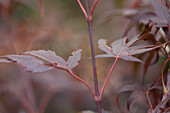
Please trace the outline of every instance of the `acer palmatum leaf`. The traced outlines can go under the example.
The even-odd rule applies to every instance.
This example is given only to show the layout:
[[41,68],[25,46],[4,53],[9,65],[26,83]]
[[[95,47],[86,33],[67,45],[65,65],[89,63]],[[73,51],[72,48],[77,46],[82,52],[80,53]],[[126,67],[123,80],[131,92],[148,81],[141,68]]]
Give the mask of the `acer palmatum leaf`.
[[151,2],[152,7],[153,5],[154,11],[154,15],[152,14],[145,15],[145,20],[144,19],[140,21],[148,21],[147,22],[151,21],[154,25],[156,27],[168,27],[170,25],[168,21],[169,21],[170,15],[168,8],[166,6],[159,2],[159,0],[150,0]]
[[169,11],[167,7],[161,3],[160,4],[159,0],[149,0],[151,1],[151,5],[152,5],[157,16],[158,16],[168,22],[168,20],[170,17]]
[[[40,60],[34,57],[26,55],[5,55],[7,56],[3,56],[1,57],[5,57],[11,60],[11,64],[13,61],[13,63],[15,62],[25,67],[26,67],[26,71],[37,72],[44,72],[53,68],[53,67],[46,66],[43,61]],[[9,63],[8,61],[7,63]]]
[[146,43],[144,43],[144,42],[138,45],[132,45],[136,42],[140,40],[139,35],[138,35],[134,37],[128,42],[127,41],[127,37],[117,40],[112,43],[111,43],[110,47],[108,46],[106,42],[107,42],[106,40],[102,39],[101,38],[98,42],[98,45],[99,49],[107,53],[108,54],[97,55],[96,58],[101,58],[112,57],[119,58],[129,61],[134,61],[143,63],[143,61],[137,58],[132,56],[133,55],[139,54],[149,51],[153,50],[160,47],[164,45],[165,44],[159,45],[150,45]]
[[[120,107],[120,104],[119,104],[119,96],[122,93],[131,91],[133,93],[131,94],[132,96],[128,98],[132,98],[132,99],[128,99],[129,100],[129,102],[127,102],[127,108],[130,108],[130,105],[136,96],[137,94],[135,96],[133,96],[134,95],[133,92],[136,92],[140,90],[139,86],[138,85],[127,85],[121,89],[120,89],[116,97],[116,104],[118,108],[121,113],[124,113]],[[132,97],[133,97],[133,98]]]
[[12,61],[5,59],[0,59],[0,63],[12,63]]
[[72,52],[72,56],[69,56],[68,61],[67,59],[67,63],[68,69],[71,69],[77,66],[78,64],[78,62],[81,58],[81,53],[82,49],[78,49],[80,50],[74,51]]
[[52,64],[54,64],[58,67],[66,69],[67,68],[66,63],[66,61],[62,58],[61,57],[56,55],[55,52],[54,52],[50,50],[47,51],[43,50],[40,50],[36,51],[30,51],[23,53],[25,54],[29,54],[35,56],[44,60]]
[[140,92],[140,90],[137,90],[133,91],[131,95],[129,97],[127,101],[127,104],[126,105],[128,110],[130,110],[130,107],[133,101],[137,96]]
[[[98,42],[98,46],[101,50],[106,52],[108,55],[112,55],[111,52],[111,47],[109,47],[105,44],[107,44],[107,41],[104,39],[100,39]],[[104,45],[105,48],[103,48]]]

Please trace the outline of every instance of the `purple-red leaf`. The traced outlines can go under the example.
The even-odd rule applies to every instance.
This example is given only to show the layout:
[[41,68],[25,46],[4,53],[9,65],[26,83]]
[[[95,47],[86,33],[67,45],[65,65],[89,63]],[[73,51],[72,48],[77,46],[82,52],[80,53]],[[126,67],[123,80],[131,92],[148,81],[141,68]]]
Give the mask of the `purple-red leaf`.
[[135,90],[129,97],[127,101],[127,109],[130,110],[130,106],[134,99],[135,99],[139,92],[139,90]]
[[16,62],[21,65],[25,67],[26,67],[26,71],[37,72],[44,72],[53,68],[53,67],[46,66],[43,61],[40,60],[34,57],[26,55],[5,55],[7,56],[2,56],[7,58],[14,62]]
[[107,42],[106,40],[102,39],[98,41],[98,45],[99,49],[107,53],[108,54],[98,55],[95,57],[97,58],[114,57],[123,59],[129,61],[134,61],[143,63],[144,62],[139,59],[132,56],[133,55],[139,54],[153,50],[162,46],[164,45],[150,45],[144,42],[137,45],[135,45],[133,44],[140,40],[139,35],[138,35],[134,37],[128,42],[127,41],[127,37],[122,39],[117,40],[112,43],[111,43],[110,47],[108,46],[106,42]]
[[13,62],[6,59],[0,59],[0,63],[11,63]]
[[158,16],[165,21],[167,21],[168,24],[168,20],[170,17],[170,15],[167,7],[161,3],[157,0],[151,0],[151,4],[153,7],[157,16]]
[[149,67],[151,61],[154,56],[154,55],[156,51],[154,50],[152,51],[151,52],[150,50],[149,55],[144,63],[143,76],[143,81],[142,79],[143,84],[144,84],[147,71]]
[[[119,92],[116,97],[116,104],[118,108],[121,113],[124,113],[120,107],[119,102],[119,94],[122,93],[130,91],[134,92],[138,90],[140,90],[138,86],[134,85],[126,85],[126,86],[122,88]],[[131,100],[130,98],[129,102]],[[130,104],[127,105],[130,106]]]
[[107,40],[103,39],[100,39],[98,42],[98,46],[100,50],[101,48],[101,50],[106,52],[108,55],[112,55],[111,52],[112,51],[111,47],[109,47],[105,44],[107,44]]
[[78,64],[78,62],[81,58],[81,53],[82,49],[78,49],[80,50],[74,51],[72,52],[72,56],[69,57],[67,61],[68,70],[69,69],[71,69],[77,66]]
[[[49,50],[47,51],[44,50],[32,51],[25,52],[21,55],[12,55],[0,56],[5,58],[7,59],[0,59],[0,63],[15,63],[15,62],[25,67],[27,71],[36,72],[44,72],[51,69],[55,67],[64,69],[68,70],[68,69],[70,70],[76,66],[78,65],[78,61],[80,60],[81,56],[81,49],[78,50],[73,52],[72,51],[72,56],[69,57],[67,62],[62,58],[56,55],[55,52]],[[48,64],[46,64],[46,62],[50,63],[50,65]]]
[[57,66],[58,67],[66,69],[67,67],[66,65],[66,61],[62,58],[61,57],[56,55],[55,52],[49,50],[47,51],[43,50],[39,50],[37,51],[30,51],[23,53],[25,54],[29,54],[40,58],[52,64],[56,64]]
[[122,88],[119,92],[119,94],[124,92],[131,91],[138,89],[139,87],[135,85],[126,85],[126,86]]
[[159,2],[159,0],[151,0],[151,5],[152,5],[154,9],[154,13],[150,13],[150,14],[148,13],[144,14],[144,18],[141,19],[141,22],[146,23],[144,24],[149,23],[149,21],[151,21],[155,27],[168,27],[169,25],[169,21],[168,23],[170,16],[170,14],[168,8],[166,6]]

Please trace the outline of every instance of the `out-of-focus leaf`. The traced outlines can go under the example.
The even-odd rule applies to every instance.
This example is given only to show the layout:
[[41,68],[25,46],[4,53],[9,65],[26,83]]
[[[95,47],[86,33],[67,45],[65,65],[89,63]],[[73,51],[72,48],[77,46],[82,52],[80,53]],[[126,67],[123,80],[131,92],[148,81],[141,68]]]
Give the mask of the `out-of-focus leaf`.
[[170,72],[168,72],[167,81],[167,88],[169,94],[170,92]]
[[129,91],[132,91],[138,89],[139,87],[135,85],[127,85],[121,89],[118,94]]
[[136,97],[140,91],[141,90],[135,90],[129,97],[127,101],[127,109],[130,110],[130,106],[133,101]]
[[7,56],[2,56],[7,58],[14,62],[16,62],[21,65],[25,67],[26,67],[26,71],[37,72],[44,72],[53,68],[53,67],[46,66],[43,61],[40,60],[34,57],[26,55],[5,55]]
[[151,4],[153,7],[155,11],[156,15],[168,22],[168,20],[170,17],[168,8],[157,0],[151,0]]
[[29,54],[40,58],[52,64],[56,64],[57,66],[58,67],[66,69],[67,67],[66,65],[66,61],[62,58],[61,57],[56,55],[55,52],[49,50],[47,51],[43,50],[39,50],[37,51],[30,51],[23,53],[25,54]]
[[168,8],[157,0],[151,0],[151,4],[153,7],[155,12],[153,14],[151,13],[147,15],[143,16],[145,17],[141,19],[140,22],[145,23],[145,24],[149,22],[150,21],[152,22],[155,27],[168,27],[169,25],[169,21],[168,23],[170,16],[170,14]]
[[41,16],[44,16],[44,11],[43,0],[39,0],[40,8]]
[[139,54],[153,50],[160,47],[164,45],[165,44],[159,45],[150,45],[144,42],[145,43],[141,43],[137,45],[133,46],[134,43],[140,40],[139,35],[138,35],[134,37],[128,42],[127,41],[127,37],[122,39],[117,40],[112,43],[111,43],[110,47],[107,45],[106,44],[107,41],[103,39],[101,39],[98,41],[98,45],[99,49],[107,53],[108,54],[97,55],[96,58],[100,58],[111,57],[111,56],[116,58],[120,58],[128,61],[134,61],[143,63],[143,61],[141,61],[141,60],[137,58],[132,56],[133,55]]
[[161,87],[160,83],[154,83],[156,84],[151,83],[147,85],[146,90],[147,91],[149,91],[155,89],[161,90],[162,89],[162,85]]
[[144,63],[143,76],[143,83],[144,85],[146,74],[146,73],[150,64],[150,62],[151,62],[153,57],[155,53],[155,50],[153,50],[149,52],[149,55]]
[[112,112],[108,111],[102,109],[102,113],[110,113]]
[[80,50],[74,51],[72,52],[72,56],[69,57],[67,61],[68,70],[69,69],[71,69],[77,66],[78,64],[78,62],[81,58],[81,53],[82,49],[78,49]]
[[[134,85],[127,85],[121,89],[118,93],[116,97],[116,104],[118,108],[121,113],[124,113],[119,104],[119,94],[122,93],[129,91],[136,92],[134,91],[139,91],[140,90],[138,86]],[[133,93],[132,92],[132,94],[133,94]],[[130,104],[129,105],[130,107]]]
[[[88,110],[86,111],[78,112],[81,113],[98,113],[90,110]],[[108,111],[106,111],[102,109],[102,113],[112,113]]]
[[88,110],[86,111],[79,112],[82,113],[96,113],[94,111]]

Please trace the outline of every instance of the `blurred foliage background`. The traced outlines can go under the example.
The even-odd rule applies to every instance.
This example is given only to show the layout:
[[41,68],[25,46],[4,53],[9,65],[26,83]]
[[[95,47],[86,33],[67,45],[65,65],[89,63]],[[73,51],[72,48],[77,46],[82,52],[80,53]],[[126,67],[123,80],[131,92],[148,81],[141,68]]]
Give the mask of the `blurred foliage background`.
[[[83,49],[82,56],[79,66],[74,69],[75,73],[89,83],[93,88],[93,80],[91,60],[87,59],[91,56],[87,26],[85,18],[78,5],[76,0],[43,0],[44,8],[44,17],[40,16],[40,8],[38,0],[0,0],[0,55],[17,54],[27,51],[44,49],[45,50],[52,50],[56,52],[56,54],[66,59],[70,55],[72,51],[82,48]],[[47,97],[51,98],[45,111],[45,113],[77,113],[86,110],[96,111],[96,107],[91,94],[85,86],[70,76],[65,71],[54,69],[44,73],[38,73],[34,74],[29,72],[25,72],[22,67],[12,64],[0,64],[0,113],[28,113],[25,109],[17,95],[9,90],[13,90],[25,96],[35,110],[41,102],[46,93]],[[97,47],[97,40],[103,38],[112,41],[122,37],[125,29],[129,22],[129,20],[123,17],[125,15],[118,14],[112,17],[103,18],[109,12],[118,9],[132,9],[138,7],[142,7],[142,5],[148,5],[149,1],[147,0],[142,0],[143,4],[139,4],[139,0],[100,0],[94,12],[93,25],[96,55],[102,52]],[[117,108],[115,105],[115,96],[119,89],[125,85],[140,82],[142,71],[142,65],[137,63],[133,63],[120,60],[114,70],[104,93],[102,104],[102,108],[107,111],[111,111],[114,113],[118,113]],[[108,59],[97,59],[97,66],[100,89],[110,68],[114,61],[114,59],[110,58]],[[151,66],[147,74],[147,81],[154,81],[159,78],[161,69],[159,64],[155,64],[157,65]],[[141,96],[131,106],[141,110],[137,113],[142,113],[146,112],[146,106],[147,102],[140,102],[147,97]],[[122,108],[126,110],[125,103],[129,94],[130,93],[123,93],[120,100]],[[133,36],[139,32],[135,26],[128,35]],[[90,0],[91,4],[95,0]]]

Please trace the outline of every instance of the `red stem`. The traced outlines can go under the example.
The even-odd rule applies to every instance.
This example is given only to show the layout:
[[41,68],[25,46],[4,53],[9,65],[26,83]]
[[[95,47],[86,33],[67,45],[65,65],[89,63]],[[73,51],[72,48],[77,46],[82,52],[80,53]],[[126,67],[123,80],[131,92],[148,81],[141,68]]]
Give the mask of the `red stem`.
[[99,0],[96,0],[91,9],[90,14],[91,15],[92,15],[95,8]]
[[153,107],[151,103],[149,95],[149,91],[147,91],[146,94],[150,107],[152,110],[153,113]]
[[166,113],[169,109],[170,111],[170,107],[169,107],[163,112]]
[[113,70],[119,58],[117,57],[112,67],[109,72],[105,81],[101,90],[99,99],[101,100],[102,98],[103,93],[108,81]]
[[162,79],[162,83],[164,91],[164,93],[167,93],[167,89],[164,82],[164,75],[163,74],[164,68],[166,64],[170,59],[169,57],[164,63],[162,69],[161,75]]
[[85,16],[87,19],[87,13],[82,4],[80,1],[81,0],[77,0],[78,3]]
[[72,72],[68,70],[67,71],[68,73],[75,78],[80,81],[88,87],[93,96],[94,99],[95,95],[95,94],[90,86],[83,80],[77,76]]

